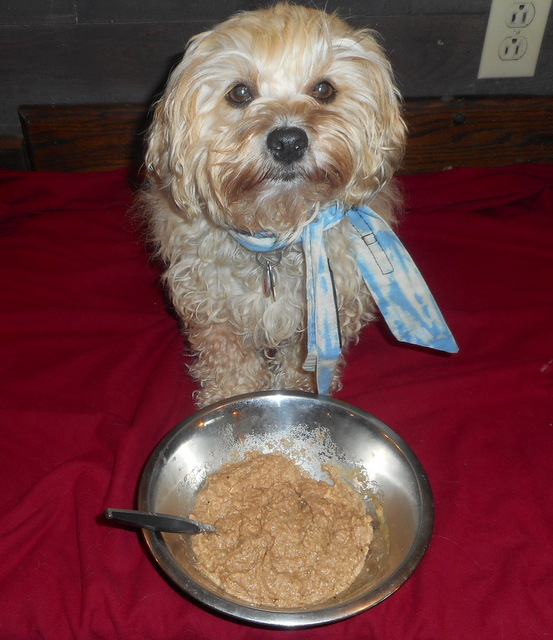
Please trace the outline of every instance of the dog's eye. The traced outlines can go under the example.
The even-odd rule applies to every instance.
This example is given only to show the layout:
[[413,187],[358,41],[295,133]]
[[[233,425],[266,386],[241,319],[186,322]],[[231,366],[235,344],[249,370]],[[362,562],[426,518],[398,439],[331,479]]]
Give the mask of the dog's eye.
[[235,86],[229,90],[226,96],[227,101],[233,106],[241,107],[247,105],[253,98],[253,94],[251,90],[247,85],[240,83]]
[[336,89],[330,82],[326,81],[321,81],[311,90],[310,95],[314,98],[320,102],[326,103],[332,101],[335,97],[337,93]]

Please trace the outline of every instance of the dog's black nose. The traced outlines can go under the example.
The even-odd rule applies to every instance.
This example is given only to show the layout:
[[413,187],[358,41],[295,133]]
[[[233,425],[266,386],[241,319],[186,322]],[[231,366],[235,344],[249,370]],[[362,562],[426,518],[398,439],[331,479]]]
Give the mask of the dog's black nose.
[[267,145],[271,153],[275,159],[286,164],[290,164],[298,160],[303,156],[308,145],[308,137],[304,130],[298,127],[280,127],[272,130],[267,137]]

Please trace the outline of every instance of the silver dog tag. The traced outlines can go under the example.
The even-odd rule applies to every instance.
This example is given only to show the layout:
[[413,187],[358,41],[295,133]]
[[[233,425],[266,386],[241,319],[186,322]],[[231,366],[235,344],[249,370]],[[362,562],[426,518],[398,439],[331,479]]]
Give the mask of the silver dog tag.
[[263,287],[264,293],[266,297],[271,297],[276,302],[276,274],[275,270],[271,264],[267,263],[264,274]]
[[281,257],[280,251],[277,255],[257,254],[256,257],[258,264],[262,267],[263,273],[263,292],[266,297],[270,297],[274,301],[276,301],[276,271],[275,267],[281,262],[282,255]]

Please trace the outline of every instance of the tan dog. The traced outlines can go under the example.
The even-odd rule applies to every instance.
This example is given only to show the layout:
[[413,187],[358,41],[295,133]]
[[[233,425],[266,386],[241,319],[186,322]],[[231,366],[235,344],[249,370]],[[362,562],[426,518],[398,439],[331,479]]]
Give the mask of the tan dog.
[[[240,393],[270,389],[316,390],[315,374],[302,368],[306,355],[305,257],[297,240],[305,226],[329,205],[340,203],[350,207],[369,204],[383,218],[392,222],[398,198],[391,182],[402,155],[405,134],[390,66],[371,31],[355,30],[333,15],[300,6],[280,4],[272,8],[240,14],[192,39],[182,60],[172,73],[165,92],[156,107],[146,158],[148,181],[143,197],[155,244],[167,266],[165,280],[175,308],[182,319],[196,361],[190,370],[201,386],[196,399],[200,406]],[[374,306],[351,252],[351,227],[345,219],[325,232],[326,251],[332,272],[342,345],[346,347],[373,316]],[[237,242],[234,234],[248,235],[271,234],[284,246],[260,255]],[[330,392],[340,387],[340,357],[331,382]]]

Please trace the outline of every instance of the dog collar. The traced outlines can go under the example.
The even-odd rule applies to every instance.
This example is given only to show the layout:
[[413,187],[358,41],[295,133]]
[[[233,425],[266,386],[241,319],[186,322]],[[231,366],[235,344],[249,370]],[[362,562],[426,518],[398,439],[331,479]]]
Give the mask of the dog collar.
[[[301,235],[295,239],[291,240],[286,236],[279,240],[276,235],[263,232],[256,234],[251,234],[232,228],[228,228],[229,234],[240,244],[251,251],[264,253],[278,250],[301,241]],[[320,212],[313,222],[318,219],[322,219],[324,223],[324,230],[327,230],[334,226],[344,217],[346,210],[336,207],[332,207]],[[312,223],[308,222],[306,227]]]
[[[362,276],[382,315],[397,340],[455,354],[458,347],[433,297],[416,265],[399,239],[386,222],[368,206],[347,209],[338,205],[334,205],[319,213],[315,219],[304,227],[297,241],[302,243],[306,264],[307,330],[308,353],[303,365],[304,370],[316,372],[318,392],[327,395],[342,348],[336,299],[331,270],[325,249],[324,231],[335,225],[346,215],[351,227],[351,250]],[[240,244],[251,251],[264,252],[281,249],[291,243],[267,234],[250,235],[232,230],[231,234]]]

